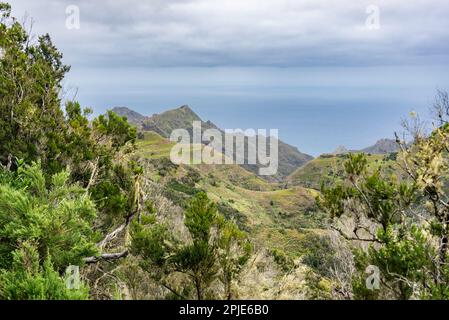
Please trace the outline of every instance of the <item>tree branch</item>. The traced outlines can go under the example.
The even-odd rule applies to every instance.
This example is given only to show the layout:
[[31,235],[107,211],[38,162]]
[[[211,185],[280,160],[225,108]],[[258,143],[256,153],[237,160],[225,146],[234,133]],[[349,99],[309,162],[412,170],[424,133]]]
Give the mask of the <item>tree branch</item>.
[[99,157],[97,157],[95,161],[95,163],[93,163],[93,167],[92,171],[88,184],[86,188],[88,191],[93,184],[96,178],[97,174],[99,161]]
[[330,226],[330,228],[336,231],[345,239],[351,241],[357,241],[372,242],[381,243],[378,239],[374,238],[368,239],[364,238],[360,238],[356,233],[356,237],[353,237],[349,236],[340,229],[334,226]]
[[129,251],[128,250],[124,250],[124,251],[116,253],[105,253],[98,256],[93,256],[84,258],[83,261],[88,264],[100,262],[98,261],[105,261],[116,260],[125,257],[129,254]]

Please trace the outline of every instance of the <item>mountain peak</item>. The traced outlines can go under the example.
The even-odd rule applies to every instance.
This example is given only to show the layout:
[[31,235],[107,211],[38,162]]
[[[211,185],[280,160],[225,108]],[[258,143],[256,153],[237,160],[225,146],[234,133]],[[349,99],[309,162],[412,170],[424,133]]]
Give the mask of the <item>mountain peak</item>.
[[110,111],[112,111],[118,115],[123,117],[123,116],[127,118],[128,122],[138,127],[140,127],[145,120],[146,118],[145,116],[127,107],[115,107]]
[[127,107],[123,106],[119,107],[115,107],[110,110],[118,114],[132,114],[137,115],[141,117],[145,117],[144,116],[137,112]]
[[[164,138],[169,138],[173,130],[178,129],[185,129],[191,134],[193,130],[193,121],[201,121],[202,130],[215,129],[224,132],[211,121],[204,121],[187,105],[183,105],[179,107],[158,114],[154,114],[149,117],[145,117],[127,108],[114,108],[118,114],[126,116],[130,118],[130,115],[140,115],[143,119],[138,127],[145,131],[152,131],[157,133]],[[294,171],[298,167],[313,159],[313,157],[300,152],[298,148],[278,140],[279,145],[279,167],[277,175],[270,177],[263,177],[275,181],[280,181]],[[241,166],[247,170],[257,174],[260,164],[254,165],[245,164]]]
[[177,112],[180,113],[178,116],[183,117],[188,116],[189,119],[193,119],[192,118],[196,121],[202,121],[200,117],[187,105],[184,105],[176,109],[170,110],[169,110],[161,114],[162,115],[168,113],[172,113],[170,114],[176,115]]
[[183,106],[163,112],[159,114],[155,114],[150,117],[146,118],[142,126],[144,130],[156,132],[162,136],[168,138],[173,130],[179,128],[191,130],[194,121],[202,121],[200,117],[187,105],[183,105]]
[[375,143],[375,144],[362,150],[362,151],[366,153],[377,154],[386,154],[390,153],[397,152],[399,147],[394,139],[388,139],[384,138],[379,140]]
[[336,155],[342,154],[346,154],[350,152],[348,150],[345,146],[341,145],[336,148],[336,150],[332,153]]
[[178,109],[186,111],[193,112],[193,110],[187,105],[182,105],[182,106],[178,108]]

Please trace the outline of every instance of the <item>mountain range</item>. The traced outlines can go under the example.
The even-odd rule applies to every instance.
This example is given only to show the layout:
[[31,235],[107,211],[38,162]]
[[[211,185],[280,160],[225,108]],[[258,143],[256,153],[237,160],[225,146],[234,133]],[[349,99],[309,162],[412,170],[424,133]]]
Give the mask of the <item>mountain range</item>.
[[[144,116],[128,108],[116,108],[111,110],[126,118],[139,129],[139,138],[136,143],[136,155],[143,160],[148,171],[148,178],[153,182],[154,192],[177,207],[183,207],[185,202],[194,193],[202,190],[216,203],[220,211],[228,218],[232,218],[240,228],[248,233],[257,247],[284,252],[287,259],[295,259],[305,251],[303,243],[305,235],[322,232],[321,227],[326,218],[317,208],[315,201],[322,183],[329,184],[340,180],[343,174],[345,160],[347,151],[345,147],[338,148],[337,154],[330,153],[314,158],[301,152],[295,147],[279,141],[279,173],[273,179],[257,175],[257,168],[246,165],[175,165],[170,160],[170,152],[175,144],[168,139],[173,129],[182,128],[192,133],[192,121],[201,121],[203,129],[215,128],[223,132],[212,121],[204,121],[188,105],[157,114]],[[368,168],[375,170],[378,166],[393,167],[394,163],[389,154],[367,154]],[[364,149],[376,152],[385,152],[388,141],[382,140],[372,146]]]
[[[194,121],[200,121],[204,131],[211,128],[219,130],[225,135],[224,131],[210,121],[203,121],[189,106],[185,105],[178,108],[166,111],[162,113],[149,116],[144,116],[126,107],[118,107],[111,110],[119,115],[127,117],[128,121],[134,125],[139,129],[143,131],[152,131],[157,133],[164,138],[169,138],[172,131],[176,129],[185,129],[190,133],[192,133]],[[303,165],[314,158],[309,155],[301,152],[296,148],[278,139],[278,153],[279,165],[277,174],[273,176],[261,176],[269,181],[281,181],[294,171],[297,168]],[[245,153],[245,164],[241,165],[248,171],[258,174],[259,169],[263,165],[257,164],[253,165],[247,164],[247,153]],[[248,150],[249,141],[245,138],[245,149]]]
[[[169,138],[172,131],[176,129],[185,129],[191,134],[193,130],[193,121],[200,121],[203,131],[209,129],[216,129],[220,131],[225,135],[224,131],[209,120],[205,121],[200,118],[188,105],[183,106],[160,113],[147,116],[141,114],[127,107],[116,107],[111,110],[121,116],[125,116],[131,124],[135,125],[140,131],[149,131],[154,132],[165,138]],[[279,182],[283,181],[298,169],[314,159],[314,157],[298,150],[299,149],[278,139],[278,153],[279,165],[277,174],[273,176],[260,176],[269,182]],[[380,139],[373,145],[361,150],[352,150],[350,151],[343,146],[339,146],[332,154],[336,155],[351,152],[364,152],[369,154],[382,155],[397,152],[398,148],[394,139]],[[258,174],[261,164],[252,165],[246,164],[247,160],[242,167],[251,172]],[[253,147],[249,143],[248,139],[245,139],[245,149]],[[247,154],[245,154],[245,161],[247,158]],[[202,142],[206,144],[209,142]]]
[[368,154],[383,155],[398,152],[399,148],[398,144],[397,144],[396,140],[392,139],[384,139],[379,140],[373,145],[363,149],[359,150],[349,150],[343,145],[338,146],[332,154],[337,155],[342,154],[363,152]]
[[363,152],[373,154],[387,154],[391,153],[398,152],[399,148],[397,143],[396,140],[392,139],[379,139],[374,145],[361,150]]

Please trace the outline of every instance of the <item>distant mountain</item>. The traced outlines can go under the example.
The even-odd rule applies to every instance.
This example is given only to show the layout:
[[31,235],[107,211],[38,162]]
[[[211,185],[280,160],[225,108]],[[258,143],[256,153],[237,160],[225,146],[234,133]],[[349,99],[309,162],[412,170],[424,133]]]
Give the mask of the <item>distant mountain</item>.
[[153,131],[157,133],[166,138],[170,137],[172,131],[176,129],[186,129],[191,135],[193,130],[193,121],[200,121],[202,126],[202,131],[212,128],[219,129],[214,124],[209,121],[204,122],[189,106],[185,105],[175,109],[169,110],[164,112],[160,114],[155,114],[150,117],[146,118],[142,125],[143,130],[148,131]]
[[341,145],[336,148],[336,149],[332,154],[336,155],[341,154],[345,154],[349,153],[349,151],[345,146]]
[[139,128],[140,128],[146,117],[137,112],[134,111],[126,107],[116,107],[111,110],[112,111],[121,116],[125,116],[127,118],[128,122],[134,125]]
[[390,153],[397,152],[399,148],[395,140],[393,139],[379,139],[374,145],[361,150],[363,152],[373,154],[386,154]]
[[393,139],[380,139],[373,145],[369,147],[359,150],[348,150],[345,146],[341,145],[336,148],[334,152],[327,154],[328,155],[342,155],[350,153],[358,153],[363,152],[369,154],[385,155],[386,154],[397,152],[399,148],[395,140]]
[[[200,121],[202,126],[202,131],[213,128],[220,130],[225,137],[225,132],[210,121],[203,121],[189,106],[185,105],[178,108],[166,111],[162,113],[153,115],[149,117],[145,117],[127,108],[116,108],[112,110],[122,116],[127,116],[129,122],[134,124],[139,128],[145,131],[152,131],[157,133],[163,137],[169,138],[172,131],[176,129],[185,129],[191,134],[193,130],[193,121]],[[274,176],[261,176],[269,181],[281,181],[299,167],[313,159],[312,156],[302,153],[295,147],[285,143],[279,139],[278,144],[278,158],[279,156],[278,173]],[[254,173],[258,174],[258,169],[263,166],[259,164],[253,165],[245,164],[241,166]],[[246,150],[255,146],[248,145],[248,140],[246,137],[245,142]],[[247,153],[244,158],[247,159]]]

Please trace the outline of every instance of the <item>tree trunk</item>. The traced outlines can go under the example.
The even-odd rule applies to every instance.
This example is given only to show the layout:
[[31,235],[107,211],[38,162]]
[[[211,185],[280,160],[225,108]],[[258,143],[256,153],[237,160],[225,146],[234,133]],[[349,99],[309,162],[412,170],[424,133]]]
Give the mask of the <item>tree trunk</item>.
[[441,238],[441,242],[439,250],[439,264],[440,268],[445,265],[446,261],[446,254],[448,246],[448,237],[447,235],[443,235]]
[[201,281],[199,277],[197,276],[195,276],[195,285],[197,293],[197,300],[203,300],[203,296],[202,292]]

